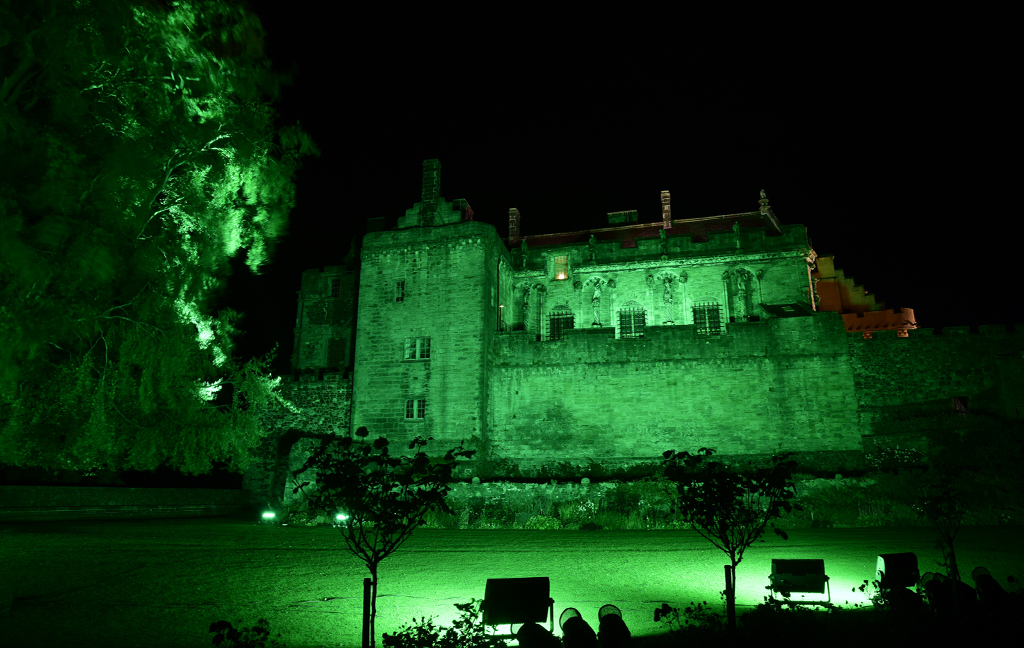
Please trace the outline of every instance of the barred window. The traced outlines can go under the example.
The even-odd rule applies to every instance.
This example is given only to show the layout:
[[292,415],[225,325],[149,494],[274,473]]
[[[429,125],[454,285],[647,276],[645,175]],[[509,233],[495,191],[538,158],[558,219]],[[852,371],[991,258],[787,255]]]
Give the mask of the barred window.
[[568,262],[568,256],[556,256],[554,260],[555,280],[564,280],[568,278],[568,271],[569,267]]
[[395,302],[404,302],[405,294],[405,283],[404,279],[396,282],[395,293]]
[[553,340],[562,339],[565,330],[569,330],[574,328],[574,316],[570,308],[566,306],[559,306],[554,309],[549,318],[549,332],[548,339]]
[[620,338],[626,338],[635,339],[643,337],[646,320],[646,314],[645,309],[635,302],[630,302],[619,310],[619,322]]
[[405,343],[404,360],[425,360],[430,358],[430,337],[418,337],[416,338],[406,338]]
[[426,404],[426,399],[410,399],[406,401],[406,414],[405,418],[408,420],[423,419],[425,418]]
[[340,296],[340,278],[330,278],[330,296],[335,298]]
[[722,335],[721,316],[722,306],[716,302],[701,302],[693,305],[693,316],[698,335]]

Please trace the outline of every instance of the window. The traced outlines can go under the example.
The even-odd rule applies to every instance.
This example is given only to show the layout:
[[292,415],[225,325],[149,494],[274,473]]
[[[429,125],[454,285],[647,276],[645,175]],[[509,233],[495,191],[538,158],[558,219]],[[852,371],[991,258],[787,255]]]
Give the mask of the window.
[[564,280],[568,278],[568,272],[569,268],[568,263],[568,256],[556,256],[554,260],[555,280]]
[[406,401],[406,420],[425,419],[426,403],[426,399],[411,399]]
[[620,338],[635,339],[643,337],[646,320],[646,314],[645,309],[635,302],[630,302],[619,310],[619,320]]
[[406,338],[405,343],[405,347],[404,360],[425,360],[430,358],[430,337],[419,337],[417,338]]
[[565,330],[574,329],[574,317],[570,308],[566,306],[558,306],[552,312],[549,318],[549,332],[548,339],[553,340],[562,339]]
[[702,302],[693,306],[693,310],[694,324],[696,325],[697,333],[701,335],[722,335],[721,318],[721,305],[716,302]]
[[405,283],[404,279],[396,282],[395,293],[395,302],[404,302],[405,294]]
[[330,297],[334,298],[339,297],[340,293],[340,278],[330,278]]

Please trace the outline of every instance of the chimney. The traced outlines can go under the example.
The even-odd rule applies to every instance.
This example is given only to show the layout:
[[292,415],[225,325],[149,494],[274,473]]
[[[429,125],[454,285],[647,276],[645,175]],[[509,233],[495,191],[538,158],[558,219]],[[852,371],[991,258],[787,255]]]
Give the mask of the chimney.
[[520,230],[520,214],[516,208],[511,208],[509,211],[509,239],[510,245],[514,245],[519,240]]
[[423,176],[421,200],[421,213],[423,216],[422,222],[425,226],[434,224],[434,216],[436,212],[440,193],[440,171],[441,167],[439,159],[431,159],[423,161]]
[[663,229],[670,229],[672,225],[670,202],[670,191],[661,191],[661,197],[663,221]]

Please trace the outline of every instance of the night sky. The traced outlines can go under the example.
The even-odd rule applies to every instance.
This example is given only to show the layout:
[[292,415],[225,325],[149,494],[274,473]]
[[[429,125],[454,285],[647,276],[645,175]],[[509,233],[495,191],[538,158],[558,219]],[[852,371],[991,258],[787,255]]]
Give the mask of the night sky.
[[245,312],[237,352],[243,358],[281,345],[273,370],[287,375],[301,272],[306,269],[341,264],[353,237],[363,235],[367,217],[384,216],[389,226],[419,199],[422,160],[441,159],[441,193],[445,199],[467,198],[478,221],[493,224],[506,237],[508,208],[520,209],[524,235],[607,227],[606,212],[637,209],[642,223],[660,221],[659,191],[670,190],[674,219],[757,210],[759,190],[764,189],[781,224],[805,224],[818,255],[835,254],[836,264],[889,308],[912,307],[920,327],[1024,323],[1014,280],[1019,212],[1004,198],[1012,183],[1006,157],[1009,99],[995,64],[976,65],[997,52],[975,48],[969,56],[954,44],[941,47],[872,30],[871,38],[766,41],[746,36],[713,45],[700,28],[652,27],[642,38],[526,24],[493,32],[417,23],[415,18],[346,22],[295,11],[293,3],[255,2],[275,70],[296,72],[277,105],[283,125],[298,119],[324,153],[308,159],[297,177],[297,203],[288,232],[261,276],[253,276],[238,262],[220,304]]

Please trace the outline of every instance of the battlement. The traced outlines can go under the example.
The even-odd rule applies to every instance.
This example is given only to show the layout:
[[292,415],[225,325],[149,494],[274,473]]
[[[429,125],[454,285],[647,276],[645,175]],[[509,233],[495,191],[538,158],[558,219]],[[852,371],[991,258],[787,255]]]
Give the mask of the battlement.
[[[547,258],[552,255],[569,253],[574,264],[593,265],[627,263],[646,260],[697,258],[703,256],[712,256],[726,260],[732,255],[768,254],[796,250],[811,250],[804,225],[785,225],[778,234],[764,226],[707,231],[702,234],[664,229],[660,223],[554,234],[520,237],[520,246],[513,246],[510,251],[515,270],[543,270]],[[526,261],[523,265],[524,245]]]

